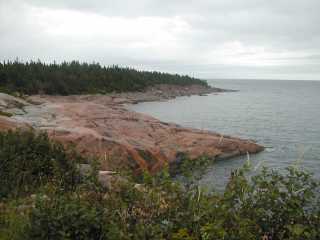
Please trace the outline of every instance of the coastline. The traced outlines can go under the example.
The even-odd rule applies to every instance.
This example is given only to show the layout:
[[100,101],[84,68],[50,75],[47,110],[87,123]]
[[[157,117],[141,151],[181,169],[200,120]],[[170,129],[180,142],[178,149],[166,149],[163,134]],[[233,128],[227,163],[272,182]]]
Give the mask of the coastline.
[[[176,124],[163,122],[147,115],[131,111],[126,108],[126,104],[134,104],[147,101],[163,101],[181,96],[202,95],[223,92],[228,90],[192,85],[187,87],[167,85],[159,85],[148,88],[142,92],[113,93],[104,95],[82,95],[60,96],[36,95],[27,97],[26,101],[12,97],[6,107],[1,109],[14,115],[10,117],[1,116],[0,121],[0,129],[6,129],[24,126],[47,131],[50,137],[61,142],[66,145],[71,145],[82,154],[90,156],[98,156],[103,170],[113,170],[120,168],[144,169],[154,173],[160,170],[165,164],[177,161],[179,153],[187,154],[192,160],[202,156],[208,156],[213,159],[224,159],[249,153],[256,153],[262,151],[263,147],[251,141],[222,135],[214,132],[182,127]],[[18,101],[20,108],[14,107],[13,101]]]
[[[118,99],[119,103],[124,104],[137,104],[141,102],[146,102],[165,101],[179,97],[186,96],[191,96],[196,95],[203,96],[214,93],[232,92],[236,90],[230,90],[212,87],[206,87],[201,85],[197,85],[181,86],[164,84],[154,85],[156,86],[147,87],[144,91],[134,92],[114,93],[105,95]],[[123,102],[120,101],[123,100]]]

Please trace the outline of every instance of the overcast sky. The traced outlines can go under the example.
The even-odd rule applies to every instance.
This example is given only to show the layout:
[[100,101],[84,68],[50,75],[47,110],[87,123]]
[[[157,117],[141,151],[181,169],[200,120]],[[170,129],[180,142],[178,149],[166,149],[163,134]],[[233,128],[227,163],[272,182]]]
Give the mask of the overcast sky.
[[244,78],[279,79],[301,79],[320,80],[320,0],[124,0],[0,0],[0,60],[14,59],[51,61],[76,60],[100,63],[104,65],[116,64],[135,67],[141,69],[166,71],[192,75],[203,78]]

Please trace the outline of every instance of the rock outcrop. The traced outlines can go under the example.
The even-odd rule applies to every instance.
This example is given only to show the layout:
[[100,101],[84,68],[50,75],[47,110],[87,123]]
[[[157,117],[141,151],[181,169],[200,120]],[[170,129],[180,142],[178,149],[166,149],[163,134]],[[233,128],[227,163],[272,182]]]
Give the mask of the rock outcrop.
[[[210,91],[198,89],[191,92],[181,87],[177,87],[173,89],[180,92],[176,94],[172,91],[155,89],[142,93],[135,93],[100,95],[60,96],[31,96],[21,107],[22,111],[10,117],[0,117],[0,128],[7,129],[17,126],[28,126],[48,132],[50,137],[59,141],[66,145],[72,145],[82,154],[90,156],[98,156],[102,166],[102,170],[114,170],[119,168],[128,167],[135,169],[146,169],[152,172],[158,171],[164,164],[175,161],[180,153],[184,153],[193,159],[205,155],[215,158],[225,158],[248,153],[256,153],[263,150],[263,147],[251,141],[221,135],[217,133],[182,127],[176,124],[163,122],[149,116],[127,110],[123,104],[133,103],[141,101],[152,101],[165,99],[164,94],[169,98],[188,94],[195,94],[210,93]],[[163,91],[158,95],[154,94],[154,91]],[[12,108],[8,108],[7,111],[13,112]]]

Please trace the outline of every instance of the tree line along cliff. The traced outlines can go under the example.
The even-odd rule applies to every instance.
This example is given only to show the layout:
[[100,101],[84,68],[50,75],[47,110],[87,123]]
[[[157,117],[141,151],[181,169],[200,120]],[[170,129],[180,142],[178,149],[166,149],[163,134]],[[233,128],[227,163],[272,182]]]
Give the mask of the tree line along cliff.
[[25,94],[57,94],[61,95],[78,94],[103,93],[113,92],[142,91],[147,87],[159,84],[169,84],[186,86],[195,84],[208,86],[207,82],[202,80],[185,75],[172,74],[153,71],[139,71],[135,69],[126,67],[126,68],[115,65],[106,67],[96,63],[81,63],[77,61],[47,64],[40,61],[21,62],[17,60],[15,61],[7,61],[0,63],[0,91],[9,92],[17,92]]

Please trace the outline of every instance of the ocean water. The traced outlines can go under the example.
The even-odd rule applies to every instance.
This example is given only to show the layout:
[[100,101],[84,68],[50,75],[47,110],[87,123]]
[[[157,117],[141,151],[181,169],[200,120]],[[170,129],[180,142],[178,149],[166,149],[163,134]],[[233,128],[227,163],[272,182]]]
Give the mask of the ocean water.
[[[164,102],[146,102],[131,106],[132,110],[148,114],[164,121],[177,123],[184,126],[210,130],[224,134],[252,139],[267,148],[261,153],[249,156],[253,166],[266,166],[282,170],[291,165],[297,165],[314,173],[315,177],[320,178],[320,81],[288,81],[266,80],[207,80],[210,85],[221,88],[239,90],[238,92],[230,92],[200,96],[182,97]],[[239,157],[227,160],[218,161],[208,168],[206,172],[202,177],[201,184],[211,188],[221,189],[228,180],[231,170],[241,167],[248,157]]]

